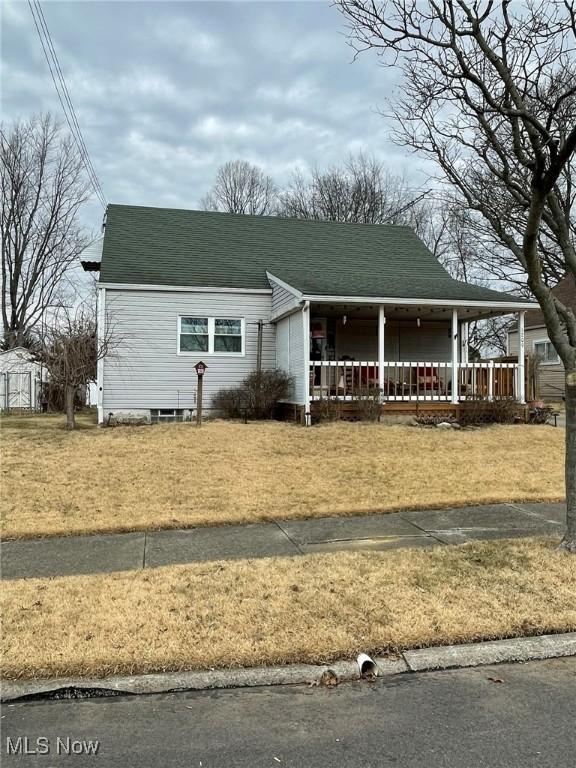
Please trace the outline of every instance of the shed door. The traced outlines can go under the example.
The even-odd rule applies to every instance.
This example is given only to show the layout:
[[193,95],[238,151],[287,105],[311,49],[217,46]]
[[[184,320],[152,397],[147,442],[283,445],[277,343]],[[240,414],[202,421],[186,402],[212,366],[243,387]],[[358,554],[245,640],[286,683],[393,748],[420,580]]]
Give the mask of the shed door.
[[19,373],[9,372],[7,375],[8,409],[19,408],[31,408],[31,372]]

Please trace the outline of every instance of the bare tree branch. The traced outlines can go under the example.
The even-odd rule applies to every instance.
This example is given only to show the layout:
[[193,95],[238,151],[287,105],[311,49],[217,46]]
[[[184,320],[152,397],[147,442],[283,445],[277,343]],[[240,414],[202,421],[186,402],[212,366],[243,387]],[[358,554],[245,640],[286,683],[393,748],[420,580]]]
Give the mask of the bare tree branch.
[[335,0],[348,23],[351,43],[356,51],[375,50],[384,65],[398,68],[403,76],[399,94],[392,106],[396,140],[435,161],[443,178],[472,212],[472,220],[487,239],[496,242],[505,258],[498,266],[505,272],[507,263],[515,263],[516,272],[526,275],[528,287],[540,304],[549,336],[565,366],[567,424],[566,461],[567,530],[563,546],[576,554],[576,317],[551,291],[554,282],[565,274],[576,277],[573,176],[576,146],[576,29],[574,0],[532,0],[526,4],[483,0]]
[[0,224],[2,240],[2,314],[4,345],[8,348],[21,345],[51,308],[61,303],[64,276],[73,264],[87,241],[78,220],[78,211],[89,196],[89,182],[85,179],[82,159],[72,139],[64,134],[49,114],[28,121],[0,127],[0,189],[1,201]]
[[382,164],[373,157],[362,153],[352,155],[341,165],[324,170],[314,166],[306,176],[301,172],[295,173],[289,186],[280,196],[279,213],[285,216],[310,219],[328,220],[352,223],[372,223],[407,224],[425,227],[431,214],[429,208],[421,201],[426,193],[414,194],[403,177],[388,173]]
[[56,312],[35,349],[35,355],[47,369],[51,384],[61,388],[65,393],[67,428],[75,429],[74,403],[76,394],[79,388],[84,388],[92,381],[96,379],[98,361],[111,355],[120,341],[115,332],[113,323],[109,321],[105,323],[105,332],[99,334],[96,321],[95,305],[86,302],[74,309],[63,307]]
[[277,201],[277,189],[271,177],[266,175],[259,167],[242,160],[234,160],[226,163],[218,169],[215,183],[211,190],[202,200],[202,207],[208,210],[242,214],[263,215],[275,213]]

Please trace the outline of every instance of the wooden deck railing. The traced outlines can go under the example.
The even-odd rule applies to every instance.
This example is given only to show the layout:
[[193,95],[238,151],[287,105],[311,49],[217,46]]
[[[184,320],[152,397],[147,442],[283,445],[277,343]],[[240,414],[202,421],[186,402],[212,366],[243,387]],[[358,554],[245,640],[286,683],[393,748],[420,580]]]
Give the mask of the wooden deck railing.
[[[338,361],[310,361],[310,400],[330,398],[353,400],[380,391],[382,401],[450,401],[452,397],[452,363],[423,361],[389,362],[383,363],[383,386],[380,388],[379,362],[342,360]],[[457,388],[458,400],[518,397],[518,363],[502,363],[489,361],[477,363],[457,363]]]

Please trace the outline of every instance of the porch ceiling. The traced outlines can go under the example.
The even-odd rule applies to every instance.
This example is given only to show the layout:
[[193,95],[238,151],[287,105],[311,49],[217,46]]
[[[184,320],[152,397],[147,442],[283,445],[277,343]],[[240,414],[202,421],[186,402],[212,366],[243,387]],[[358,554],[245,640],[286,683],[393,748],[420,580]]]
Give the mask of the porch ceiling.
[[[321,317],[340,317],[345,314],[348,318],[378,318],[378,304],[352,304],[329,302],[312,302],[310,308],[311,314]],[[451,319],[452,307],[429,306],[422,304],[421,306],[413,305],[409,306],[393,305],[385,305],[385,314],[387,318],[396,320],[421,318],[423,320],[447,321]],[[460,319],[468,321],[512,314],[511,310],[496,309],[473,307],[458,307],[458,315]]]

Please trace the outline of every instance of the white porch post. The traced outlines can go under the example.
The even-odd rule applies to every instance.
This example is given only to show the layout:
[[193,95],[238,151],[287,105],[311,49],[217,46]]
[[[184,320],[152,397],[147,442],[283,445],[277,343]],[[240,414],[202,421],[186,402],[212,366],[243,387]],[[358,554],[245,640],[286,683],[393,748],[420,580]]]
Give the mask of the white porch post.
[[519,343],[518,350],[518,389],[517,396],[520,403],[525,404],[525,311],[520,311],[518,314],[518,339]]
[[302,307],[303,333],[304,371],[304,410],[305,426],[311,425],[310,407],[310,304],[307,300]]
[[381,397],[384,395],[384,370],[385,348],[385,326],[386,322],[384,305],[379,305],[378,328],[378,384]]
[[459,347],[458,332],[458,312],[456,308],[453,308],[452,313],[452,403],[457,404],[459,400],[458,388],[458,351]]

